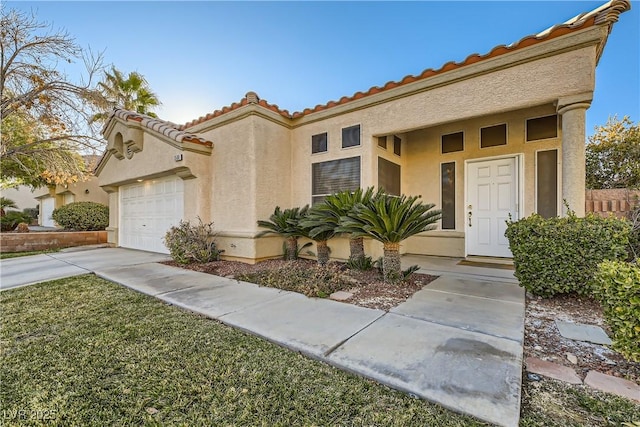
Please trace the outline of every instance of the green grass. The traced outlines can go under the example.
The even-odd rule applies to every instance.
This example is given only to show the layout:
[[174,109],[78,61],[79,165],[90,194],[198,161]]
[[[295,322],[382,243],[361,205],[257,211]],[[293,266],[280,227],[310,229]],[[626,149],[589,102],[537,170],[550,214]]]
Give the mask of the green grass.
[[640,404],[635,404],[629,400],[597,391],[586,386],[574,386],[554,380],[548,379],[538,382],[529,382],[525,378],[522,393],[523,393],[520,427],[581,427],[620,426],[633,421],[640,422]]
[[[0,334],[0,425],[98,426],[115,425],[256,426],[470,426],[485,425],[475,420],[328,366],[201,316],[177,308],[93,276],[86,275],[0,292],[1,329]],[[640,421],[640,405],[584,387],[575,387],[551,380],[531,382],[524,380],[521,426],[620,426],[623,422]]]
[[[51,416],[46,425],[83,425],[295,426],[302,425],[331,426],[473,426],[482,424],[474,420],[315,361],[219,323],[165,304],[152,298],[91,276],[80,276],[2,292],[0,298],[2,317],[0,371],[0,399],[3,425],[37,425],[39,416]],[[25,411],[24,421],[14,415],[21,410]]]
[[34,255],[50,253],[58,252],[60,250],[58,249],[47,249],[49,250],[36,251],[20,252],[4,253],[0,253],[0,259],[7,259],[20,257]]

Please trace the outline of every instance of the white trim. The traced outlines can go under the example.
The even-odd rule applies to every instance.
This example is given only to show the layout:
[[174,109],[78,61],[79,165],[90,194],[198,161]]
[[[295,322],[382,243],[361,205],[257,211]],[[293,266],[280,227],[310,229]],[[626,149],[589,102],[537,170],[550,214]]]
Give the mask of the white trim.
[[[504,147],[509,145],[509,124],[506,122],[498,122],[490,125],[482,126],[478,128],[478,146],[479,150],[493,149],[497,147]],[[501,125],[505,125],[505,144],[486,147],[482,147],[482,140],[481,133],[482,129],[499,126]]]
[[517,192],[518,191],[516,211],[516,217],[511,219],[516,220],[522,218],[522,213],[524,209],[525,192],[524,179],[525,173],[524,160],[524,153],[512,153],[507,155],[501,155],[470,159],[464,161],[464,201],[463,210],[465,241],[465,257],[469,255],[468,246],[468,224],[466,217],[467,208],[469,204],[468,183],[468,165],[472,163],[511,158],[516,158],[515,167],[516,169],[515,174],[518,178]]
[[[548,114],[540,116],[525,118],[524,123],[524,130],[523,128],[524,136],[524,140],[525,144],[529,143],[533,143],[542,142],[558,139],[560,134],[560,130],[559,126],[560,120],[560,116],[557,112],[552,114]],[[533,120],[546,117],[553,116],[554,114],[556,117],[556,136],[547,138],[533,140],[529,141],[527,131],[527,123],[529,120]]]
[[[446,163],[454,163],[455,170],[454,171],[455,182],[454,189],[454,201],[456,201],[458,193],[458,181],[457,177],[458,171],[458,160],[453,160],[451,161],[443,161],[439,162],[439,193],[440,201],[439,205],[441,210],[443,208],[442,193],[442,165]],[[446,232],[454,232],[458,230],[459,225],[457,220],[458,206],[454,210],[454,229],[442,229],[442,220],[440,221],[440,225],[437,231]]]
[[[342,150],[346,150],[355,148],[363,146],[362,145],[363,134],[362,127],[362,123],[356,123],[356,124],[345,126],[340,128],[340,133],[341,139],[340,137],[341,148]],[[344,141],[343,138],[343,130],[351,128],[356,126],[360,127],[359,128],[359,141],[358,145],[357,145],[346,147],[343,146]]]
[[556,186],[557,190],[556,211],[557,216],[560,216],[562,213],[562,193],[562,182],[560,177],[561,171],[561,154],[559,148],[541,148],[534,151],[534,212],[538,214],[538,153],[545,151],[557,151],[556,168],[557,173],[556,178],[557,179]]
[[[451,155],[455,153],[460,153],[465,151],[466,140],[465,135],[465,131],[463,130],[458,130],[458,131],[443,133],[440,134],[440,151],[440,155]],[[446,153],[445,154],[442,150],[443,146],[442,140],[443,136],[455,134],[457,134],[458,133],[462,133],[463,135],[463,145],[462,150],[454,151]]]

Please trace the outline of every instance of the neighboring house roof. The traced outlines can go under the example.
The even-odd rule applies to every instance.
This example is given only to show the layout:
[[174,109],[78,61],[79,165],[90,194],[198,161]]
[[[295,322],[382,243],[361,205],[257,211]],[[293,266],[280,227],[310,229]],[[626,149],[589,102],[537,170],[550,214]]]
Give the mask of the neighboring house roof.
[[[275,112],[286,118],[295,119],[369,96],[401,86],[438,75],[524,48],[528,47],[583,29],[596,25],[609,25],[609,32],[613,23],[617,22],[619,15],[631,8],[630,0],[612,0],[595,9],[579,15],[563,23],[551,27],[537,34],[527,36],[516,42],[509,45],[498,45],[485,55],[475,53],[468,56],[464,61],[457,63],[453,61],[448,62],[438,69],[429,68],[418,75],[408,75],[398,81],[389,81],[383,87],[376,86],[372,87],[365,92],[357,92],[350,97],[345,96],[336,101],[331,101],[290,114],[287,110],[281,109],[277,106],[257,97],[255,93],[249,92],[245,98],[240,101],[181,125],[176,128],[184,130],[230,112],[248,104],[255,103]],[[598,48],[598,60],[602,51],[603,45]]]

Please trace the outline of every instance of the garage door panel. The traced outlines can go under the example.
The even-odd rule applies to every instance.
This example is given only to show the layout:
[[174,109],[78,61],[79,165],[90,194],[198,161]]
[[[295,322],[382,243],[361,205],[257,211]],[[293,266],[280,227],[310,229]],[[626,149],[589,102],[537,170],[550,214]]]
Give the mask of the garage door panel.
[[171,178],[134,184],[121,188],[121,227],[120,236],[121,246],[156,252],[169,253],[162,240],[166,232],[172,225],[177,225],[183,215],[183,205],[184,201],[182,180],[178,178]]

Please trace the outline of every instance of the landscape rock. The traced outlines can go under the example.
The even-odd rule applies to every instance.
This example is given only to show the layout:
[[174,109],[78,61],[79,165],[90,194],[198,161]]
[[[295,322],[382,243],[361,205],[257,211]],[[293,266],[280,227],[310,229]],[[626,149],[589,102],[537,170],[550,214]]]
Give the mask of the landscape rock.
[[338,291],[333,293],[332,293],[329,298],[336,301],[343,301],[347,300],[353,296],[353,293],[342,291]]
[[577,355],[575,355],[571,353],[566,353],[566,357],[568,361],[569,361],[573,364],[577,364],[578,360],[576,356]]
[[554,363],[542,360],[538,358],[528,357],[525,362],[527,371],[532,372],[547,377],[573,384],[582,384],[581,380],[573,369]]
[[584,382],[585,384],[598,390],[624,397],[635,401],[640,402],[640,386],[631,381],[608,375],[593,370],[588,372]]

